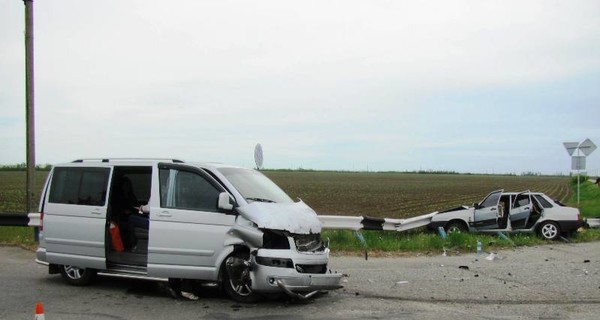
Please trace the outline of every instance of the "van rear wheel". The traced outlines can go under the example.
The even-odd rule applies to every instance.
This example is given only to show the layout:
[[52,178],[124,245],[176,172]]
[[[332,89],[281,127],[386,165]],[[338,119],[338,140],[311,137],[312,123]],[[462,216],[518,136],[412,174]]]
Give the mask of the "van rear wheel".
[[80,268],[75,266],[69,265],[60,265],[60,271],[61,275],[65,281],[71,285],[78,286],[84,286],[88,285],[92,282],[96,275],[96,270],[88,268]]

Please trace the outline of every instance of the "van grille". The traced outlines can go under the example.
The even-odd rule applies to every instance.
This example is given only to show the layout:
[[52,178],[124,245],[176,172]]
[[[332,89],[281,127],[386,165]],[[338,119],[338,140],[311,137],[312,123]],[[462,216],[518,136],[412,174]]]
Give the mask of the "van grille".
[[301,264],[297,264],[296,266],[296,270],[300,273],[324,274],[327,272],[327,265],[325,264],[311,265]]

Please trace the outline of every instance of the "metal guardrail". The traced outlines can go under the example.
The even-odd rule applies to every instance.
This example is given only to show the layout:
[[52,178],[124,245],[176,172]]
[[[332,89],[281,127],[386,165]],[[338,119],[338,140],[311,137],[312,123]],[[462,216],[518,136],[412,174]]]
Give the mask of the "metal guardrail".
[[421,227],[426,226],[430,223],[431,219],[437,212],[433,212],[428,214],[406,219],[396,219],[382,218],[363,216],[344,216],[322,215],[318,215],[319,220],[323,223],[323,228],[330,229],[364,230],[387,230],[400,232]]
[[[406,219],[393,219],[362,216],[346,216],[324,215],[318,215],[319,220],[323,223],[323,228],[332,229],[361,230],[388,230],[401,232],[428,225],[433,217],[437,212]],[[41,220],[40,213],[0,213],[0,226],[30,226],[37,227],[41,226]],[[600,218],[587,218],[586,222],[590,228],[600,228]]]
[[587,218],[589,219],[586,219],[586,222],[590,228],[600,228],[600,218],[591,219]]
[[0,213],[0,226],[28,226],[29,224],[29,219],[28,214],[24,213]]

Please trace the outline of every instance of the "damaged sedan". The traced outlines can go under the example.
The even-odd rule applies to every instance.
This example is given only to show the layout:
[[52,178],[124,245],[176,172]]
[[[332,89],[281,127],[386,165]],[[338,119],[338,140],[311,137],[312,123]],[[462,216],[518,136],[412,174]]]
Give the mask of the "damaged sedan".
[[583,225],[582,218],[578,209],[566,206],[557,200],[553,200],[543,193],[526,191],[522,192],[504,192],[504,190],[498,190],[489,194],[480,202],[470,207],[464,206],[439,212],[432,217],[429,229],[436,230],[441,226],[448,232],[459,232],[463,231],[478,232],[527,232],[536,233],[544,239],[551,240],[557,239],[561,234],[568,234],[574,232]]
[[176,279],[188,279],[217,284],[235,301],[250,302],[259,300],[262,295],[284,293],[296,298],[305,299],[321,291],[340,288],[342,274],[329,270],[329,247],[321,238],[321,224],[315,212],[302,201],[295,202],[274,183],[258,171],[226,165],[206,163],[188,163],[178,160],[154,159],[85,159],[54,166],[49,174],[39,207],[40,242],[36,254],[38,263],[47,265],[50,274],[60,273],[70,285],[88,285],[97,274],[157,280]]

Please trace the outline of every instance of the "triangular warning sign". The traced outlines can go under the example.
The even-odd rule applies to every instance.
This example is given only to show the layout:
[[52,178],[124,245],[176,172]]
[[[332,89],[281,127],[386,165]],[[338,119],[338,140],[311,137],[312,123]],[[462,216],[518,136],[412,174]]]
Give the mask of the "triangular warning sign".
[[578,148],[579,144],[578,142],[564,142],[563,144],[565,148],[569,154],[571,157],[577,148]]

